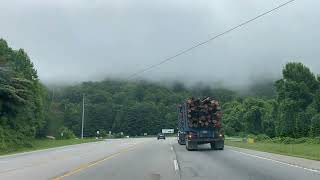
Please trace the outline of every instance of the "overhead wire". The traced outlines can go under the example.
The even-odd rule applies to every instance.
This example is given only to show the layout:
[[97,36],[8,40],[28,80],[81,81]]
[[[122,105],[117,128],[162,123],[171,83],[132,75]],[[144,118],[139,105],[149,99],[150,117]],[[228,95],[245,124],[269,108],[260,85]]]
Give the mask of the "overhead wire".
[[173,60],[177,57],[182,55],[190,51],[206,44],[216,39],[244,26],[258,19],[287,5],[297,0],[290,0],[277,6],[254,17],[239,24],[225,31],[210,38],[206,40],[196,44],[188,48],[181,51],[176,54],[169,57],[155,64],[151,65],[132,74],[127,77],[127,80],[129,80],[145,72],[155,68],[165,63]]

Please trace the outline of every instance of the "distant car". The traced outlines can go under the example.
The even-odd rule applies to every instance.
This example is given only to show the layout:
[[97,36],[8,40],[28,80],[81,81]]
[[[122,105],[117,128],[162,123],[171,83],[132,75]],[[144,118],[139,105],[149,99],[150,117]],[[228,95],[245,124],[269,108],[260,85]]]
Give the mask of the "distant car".
[[159,133],[157,137],[158,141],[160,139],[165,139],[165,135],[163,133]]

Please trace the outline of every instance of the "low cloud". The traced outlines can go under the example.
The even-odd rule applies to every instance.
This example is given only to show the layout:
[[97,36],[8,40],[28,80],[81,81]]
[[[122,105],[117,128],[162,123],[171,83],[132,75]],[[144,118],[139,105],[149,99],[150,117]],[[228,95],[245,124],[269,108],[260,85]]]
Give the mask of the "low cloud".
[[[100,0],[80,0],[76,1],[64,0],[47,1],[33,0],[26,2],[14,0],[10,1],[3,0],[0,6],[0,37],[6,39],[13,48],[22,48],[26,50],[37,68],[41,80],[46,83],[67,83],[108,78],[125,78],[135,72],[158,62],[176,53],[255,16],[286,1],[246,0],[242,1],[224,0],[211,1],[177,0],[163,0],[159,1],[141,0],[112,0],[108,1]],[[320,2],[311,0],[296,1],[246,26],[213,41],[199,48],[178,57],[174,60],[142,74],[138,78],[156,81],[178,80],[191,84],[200,81],[212,83],[219,83],[229,86],[246,86],[260,77],[271,79],[278,78],[285,63],[291,61],[301,61],[311,68],[315,73],[319,73],[320,69],[318,43],[320,39],[320,26],[318,9]]]

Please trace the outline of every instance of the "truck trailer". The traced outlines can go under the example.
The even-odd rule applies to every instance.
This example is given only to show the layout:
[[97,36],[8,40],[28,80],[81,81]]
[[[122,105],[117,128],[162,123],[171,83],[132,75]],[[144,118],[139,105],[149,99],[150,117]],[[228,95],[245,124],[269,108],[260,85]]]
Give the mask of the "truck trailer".
[[224,150],[224,135],[221,122],[222,116],[222,111],[219,102],[215,100],[210,97],[207,97],[203,99],[197,98],[190,98],[180,105],[178,107],[178,135],[177,139],[179,144],[183,145],[185,144],[187,150],[197,150],[199,144],[203,144],[210,143],[211,149],[218,150]]

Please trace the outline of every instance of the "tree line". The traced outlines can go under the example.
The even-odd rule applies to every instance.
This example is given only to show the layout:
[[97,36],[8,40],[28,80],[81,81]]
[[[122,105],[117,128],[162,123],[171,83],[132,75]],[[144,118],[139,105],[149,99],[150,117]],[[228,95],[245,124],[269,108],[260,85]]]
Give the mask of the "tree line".
[[182,82],[175,82],[170,85],[166,85],[144,81],[125,81],[108,79],[103,81],[93,82],[85,82],[75,85],[55,87],[47,87],[41,84],[36,71],[30,59],[23,49],[14,50],[8,46],[5,40],[1,39],[0,44],[0,150],[8,149],[12,147],[19,147],[32,146],[32,139],[50,136],[60,137],[62,131],[68,138],[80,136],[81,132],[82,98],[85,97],[85,121],[84,136],[95,136],[98,129],[103,135],[108,132],[117,133],[122,132],[127,135],[134,136],[146,133],[153,134],[160,132],[162,128],[177,128],[176,106],[190,96],[198,97],[211,96],[218,100],[222,103],[224,112],[223,121],[225,131],[227,135],[238,135],[242,133],[251,134],[265,134],[271,137],[311,137],[320,136],[320,77],[311,72],[309,68],[300,63],[287,63],[283,69],[281,79],[274,82],[258,82],[254,84],[248,93],[238,93],[233,90],[214,86],[214,84],[197,84],[192,87],[186,87]]
[[[176,105],[191,96],[200,97],[211,96],[219,100],[223,105],[224,116],[223,118],[224,128],[227,135],[252,134],[265,134],[271,137],[279,136],[296,138],[303,137],[314,137],[320,135],[320,85],[319,78],[312,73],[309,68],[300,63],[287,63],[283,70],[283,77],[272,84],[260,82],[253,85],[253,89],[250,96],[242,96],[231,90],[220,88],[211,88],[211,86],[199,85],[194,88],[186,88],[183,83],[175,82],[171,87],[143,81],[131,82],[112,80],[108,80],[97,82],[85,82],[81,84],[65,88],[59,90],[53,102],[52,122],[48,121],[48,125],[52,126],[56,129],[61,126],[65,126],[73,131],[76,135],[80,135],[80,122],[82,95],[85,94],[86,104],[85,116],[86,122],[85,135],[90,136],[94,136],[96,131],[111,131],[116,133],[123,132],[128,135],[156,134],[163,128],[175,128],[177,118],[176,109]],[[48,132],[55,132],[49,129],[49,127]],[[267,84],[273,87],[266,87]]]
[[55,90],[55,97],[52,104],[52,115],[47,124],[47,132],[54,133],[55,129],[61,126],[64,126],[72,130],[76,135],[80,135],[81,125],[82,98],[85,97],[85,121],[84,136],[95,136],[96,131],[118,133],[122,132],[127,135],[134,136],[139,136],[145,133],[155,135],[165,128],[177,128],[177,103],[181,103],[188,97],[194,94],[201,95],[215,95],[216,97],[225,101],[229,101],[234,98],[235,93],[229,90],[221,89],[212,89],[207,86],[199,87],[195,90],[191,90],[187,88],[181,83],[177,82],[170,86],[161,85],[154,83],[143,81],[130,82],[111,80],[106,80],[98,82],[85,82],[81,84]]
[[294,138],[307,137],[315,137],[320,136],[320,77],[311,72],[310,69],[301,63],[287,63],[282,71],[282,78],[274,83],[276,94],[275,98],[246,97],[244,98],[240,97],[223,105],[224,113],[224,121],[226,133],[230,135],[238,135],[239,133],[256,134],[265,134],[271,137],[290,137]]

